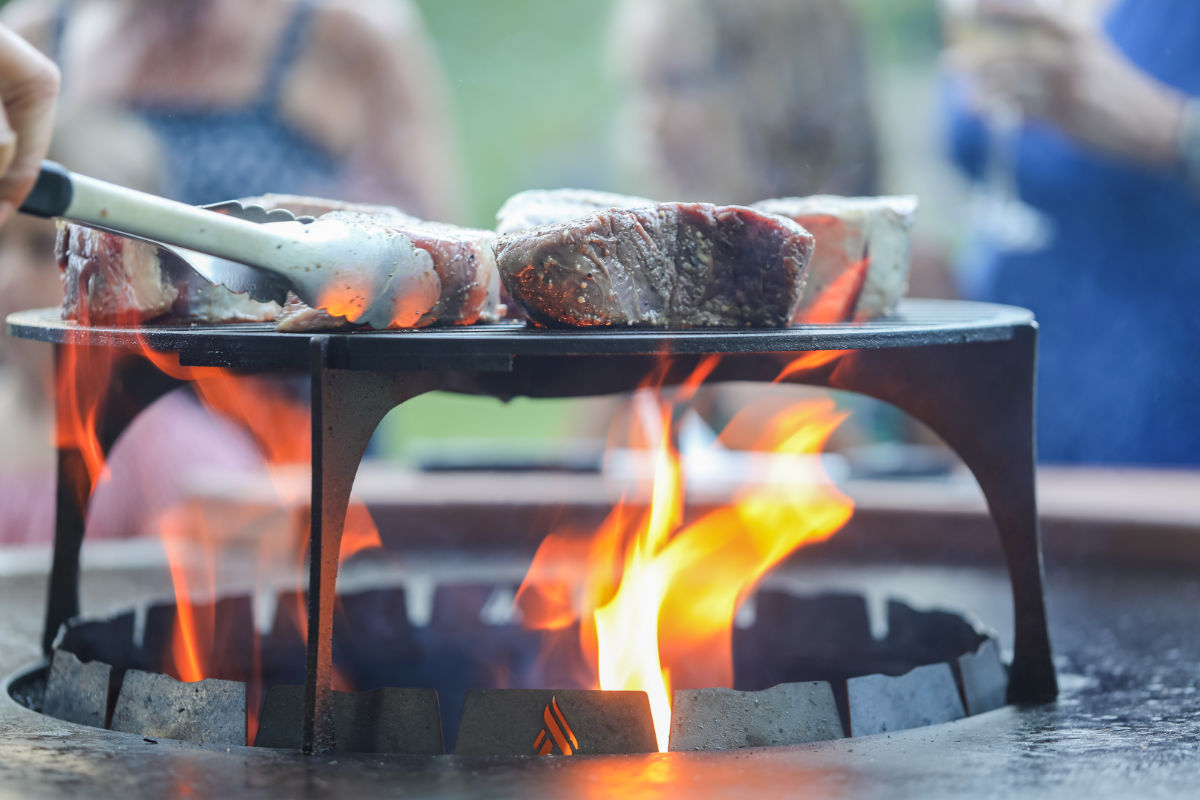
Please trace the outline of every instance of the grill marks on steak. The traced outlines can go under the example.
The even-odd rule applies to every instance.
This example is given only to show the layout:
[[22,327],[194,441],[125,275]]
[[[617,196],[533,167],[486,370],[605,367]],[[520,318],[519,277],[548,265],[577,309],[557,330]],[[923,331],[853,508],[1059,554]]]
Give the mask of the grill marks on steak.
[[592,215],[501,237],[496,246],[497,263],[506,287],[534,323],[546,326],[750,327],[784,327],[790,323],[804,287],[804,269],[813,249],[813,239],[797,222],[741,207],[691,203],[667,203],[639,208],[611,208]]

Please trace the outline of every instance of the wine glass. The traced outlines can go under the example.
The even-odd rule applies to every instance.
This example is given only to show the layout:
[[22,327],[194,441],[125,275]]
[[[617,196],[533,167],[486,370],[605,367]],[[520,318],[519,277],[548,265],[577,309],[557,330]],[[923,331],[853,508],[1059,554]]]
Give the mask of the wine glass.
[[[986,135],[983,179],[974,187],[969,204],[969,217],[977,235],[998,249],[1010,252],[1037,252],[1049,245],[1054,235],[1054,226],[1050,218],[1021,199],[1016,173],[1020,135],[1024,120],[1020,107],[1002,98],[990,96],[984,98],[982,113]],[[979,0],[941,0],[947,41],[954,47],[984,48],[1026,37],[1037,36],[1039,32],[1027,26],[981,14]],[[1044,8],[1056,6],[1055,0],[1008,0],[1011,4]]]

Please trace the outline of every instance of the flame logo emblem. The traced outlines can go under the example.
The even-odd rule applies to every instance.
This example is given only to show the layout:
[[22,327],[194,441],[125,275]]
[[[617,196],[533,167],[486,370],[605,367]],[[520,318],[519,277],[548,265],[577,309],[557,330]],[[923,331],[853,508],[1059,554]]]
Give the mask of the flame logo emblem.
[[550,755],[556,747],[561,754],[568,756],[572,755],[579,749],[579,743],[557,702],[553,695],[543,712],[544,727],[540,731],[533,744],[533,750],[538,755]]

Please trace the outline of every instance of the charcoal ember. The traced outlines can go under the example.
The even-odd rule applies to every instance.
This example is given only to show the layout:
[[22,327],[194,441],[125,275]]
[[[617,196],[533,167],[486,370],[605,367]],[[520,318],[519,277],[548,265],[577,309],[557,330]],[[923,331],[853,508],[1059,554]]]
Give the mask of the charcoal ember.
[[[273,683],[301,683],[305,680],[307,613],[307,593],[292,590],[277,594],[274,617],[270,631],[260,642],[263,674]],[[338,645],[337,630],[335,625],[335,652]]]
[[498,587],[494,583],[465,584],[443,584],[435,588],[431,609],[430,626],[447,630],[472,630],[481,628],[484,624],[482,616],[489,601],[497,591]]
[[[438,695],[434,689],[384,688],[371,691],[352,693],[332,692],[335,753],[387,753],[437,755],[444,753]],[[256,747],[299,749],[302,743],[304,686],[274,686],[268,690],[261,714],[259,727],[254,743]]]
[[511,615],[511,599],[515,594],[515,586],[464,583],[439,585],[434,592],[429,625],[415,631],[423,658],[404,672],[406,685],[436,686],[445,709],[444,720],[447,742],[455,741],[459,728],[459,714],[467,695],[467,687],[484,687],[502,685],[513,688],[565,684],[545,682],[554,679],[543,670],[543,633],[518,627],[501,618],[507,605]]
[[[215,602],[194,602],[189,615],[194,636],[204,651],[204,667],[209,677],[238,681],[250,680],[254,671],[255,634],[251,598],[245,594],[220,599]],[[175,639],[179,622],[178,608],[175,603],[154,604],[147,609],[141,651],[135,663],[146,670],[178,675],[184,671],[175,659]]]
[[111,729],[151,737],[165,737],[203,744],[246,745],[246,684],[216,679],[208,679],[195,682],[181,682],[163,674],[129,670],[125,674],[112,718]]
[[560,327],[785,327],[790,324],[803,289],[805,268],[812,251],[813,239],[797,222],[739,207],[692,203],[666,203],[651,207],[603,210],[586,217],[503,236],[496,244],[497,263],[507,290],[534,324]]
[[851,735],[855,737],[918,727],[961,719],[966,714],[950,665],[943,663],[918,667],[902,675],[896,676],[878,674],[852,678],[847,683]]
[[923,664],[938,661],[952,662],[965,653],[973,652],[987,639],[961,616],[954,613],[936,610],[918,611],[901,602],[890,600],[887,605],[888,635],[882,646],[885,652],[900,659],[919,658]]
[[334,613],[333,654],[334,663],[343,674],[351,678],[358,689],[402,684],[404,666],[419,661],[420,655],[408,617],[406,595],[403,588],[395,587],[342,595]]
[[497,212],[496,232],[503,235],[568,221],[589,216],[599,211],[612,208],[628,209],[655,206],[657,202],[645,198],[591,190],[575,189],[526,190],[510,197]]
[[179,320],[212,323],[253,322],[274,319],[280,308],[276,303],[261,303],[209,283],[181,260],[152,244],[71,223],[60,223],[56,240],[56,256],[64,275],[63,317],[87,324],[110,324],[133,325],[163,317]]
[[208,662],[209,677],[244,681],[252,679],[254,670],[253,657],[257,635],[254,626],[252,597],[246,595],[238,595],[218,599],[211,607],[211,612],[205,607],[205,613],[211,613],[211,617],[206,616],[201,622],[211,637],[212,646],[208,650]]
[[150,604],[146,609],[140,650],[131,666],[154,672],[175,672],[172,651],[172,640],[178,619],[176,604],[172,602]]
[[862,595],[844,594],[825,594],[811,597],[799,596],[783,591],[763,589],[754,596],[755,618],[753,626],[734,629],[735,675],[739,689],[763,689],[780,683],[843,678],[877,671],[881,668],[877,643],[871,634],[866,604]]
[[125,667],[134,649],[133,643],[135,623],[134,612],[124,612],[105,619],[85,620],[77,618],[70,620],[61,627],[54,643],[55,648],[67,651],[75,655],[81,661],[99,661],[119,667]]
[[[346,221],[383,226],[409,238],[418,249],[428,252],[441,284],[440,295],[435,305],[420,318],[415,327],[459,325],[496,321],[504,317],[505,310],[500,299],[500,280],[497,272],[493,246],[496,236],[494,232],[417,219],[391,206],[355,204],[304,196],[273,194],[242,200],[243,204],[255,204],[269,209],[284,208],[298,215],[324,216],[331,213]],[[294,331],[347,327],[349,323],[344,319],[310,307],[293,297],[289,298],[277,322],[279,330]]]
[[97,661],[83,662],[70,652],[61,649],[54,652],[51,664],[44,701],[43,712],[59,719],[100,728],[105,727],[109,703],[112,669],[111,665]]
[[912,196],[863,197],[812,196],[764,200],[751,206],[765,213],[777,214],[798,222],[814,235],[816,242],[809,269],[805,292],[796,312],[796,322],[829,322],[870,319],[890,314],[907,289],[909,270],[909,232],[917,206],[917,198]]
[[462,720],[454,753],[461,755],[550,755],[646,753],[658,751],[647,695],[639,691],[542,690],[469,690],[463,707]]
[[844,733],[831,686],[825,682],[783,684],[755,692],[744,692],[721,688],[711,688],[676,691],[673,696],[669,750],[674,751],[699,750],[723,750],[753,747],[796,744],[842,738]]

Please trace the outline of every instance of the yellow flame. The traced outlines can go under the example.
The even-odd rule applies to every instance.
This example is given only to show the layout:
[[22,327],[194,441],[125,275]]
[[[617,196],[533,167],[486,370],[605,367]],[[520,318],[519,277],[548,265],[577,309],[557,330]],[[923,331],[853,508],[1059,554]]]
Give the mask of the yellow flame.
[[[572,620],[578,621],[581,649],[601,690],[641,690],[648,694],[659,750],[668,750],[672,689],[733,685],[731,634],[735,611],[765,573],[800,546],[831,537],[851,517],[853,505],[823,472],[816,457],[844,417],[830,400],[809,400],[766,420],[759,448],[767,466],[761,479],[736,493],[731,503],[690,522],[684,521],[687,475],[673,441],[673,402],[645,389],[634,396],[630,443],[651,451],[654,465],[649,507],[639,510],[623,497],[587,543],[561,532],[547,537],[535,557],[517,598],[529,626],[564,631]],[[762,411],[753,407],[736,416],[729,427],[743,427]],[[689,381],[680,394],[690,400],[696,385]]]

